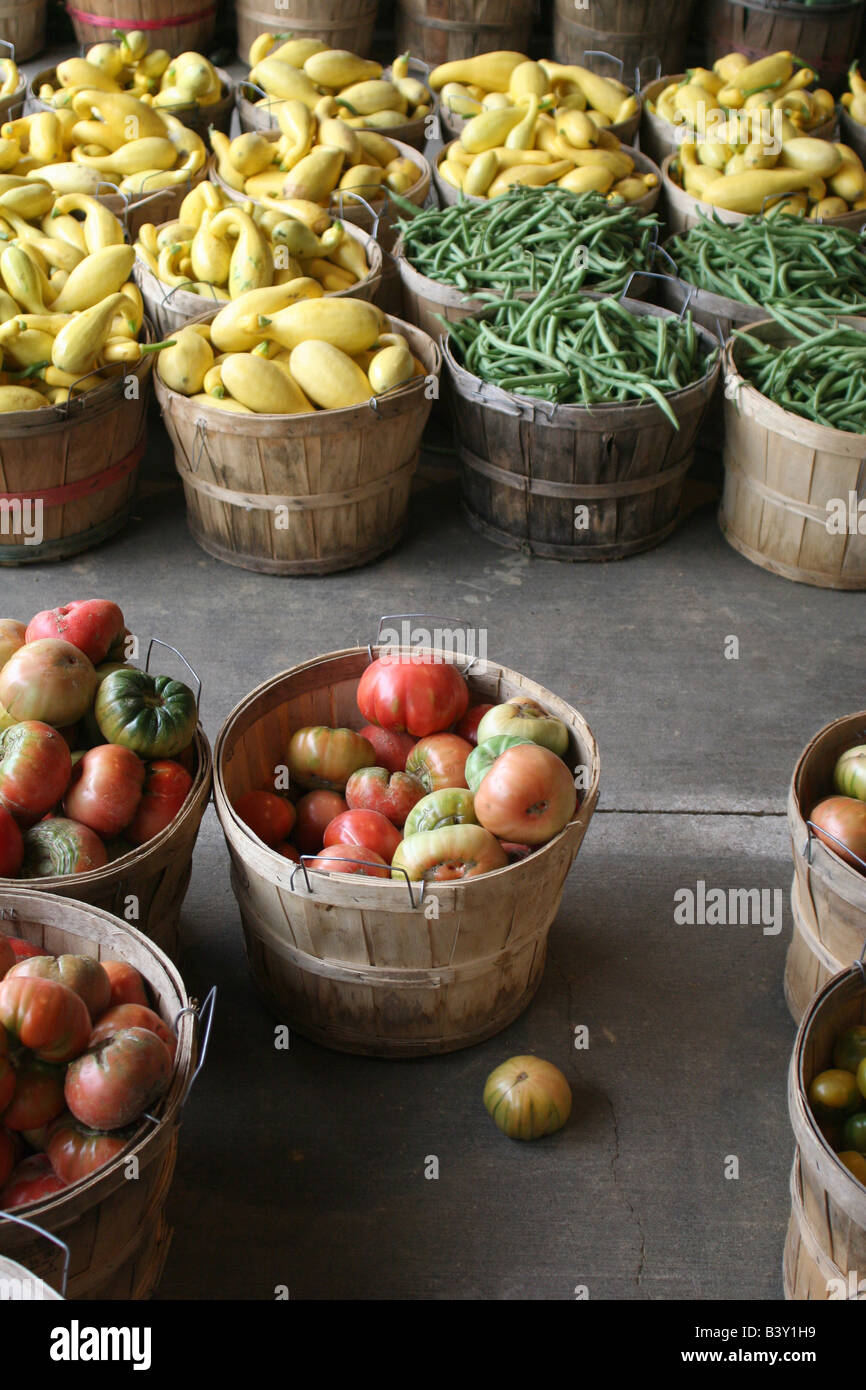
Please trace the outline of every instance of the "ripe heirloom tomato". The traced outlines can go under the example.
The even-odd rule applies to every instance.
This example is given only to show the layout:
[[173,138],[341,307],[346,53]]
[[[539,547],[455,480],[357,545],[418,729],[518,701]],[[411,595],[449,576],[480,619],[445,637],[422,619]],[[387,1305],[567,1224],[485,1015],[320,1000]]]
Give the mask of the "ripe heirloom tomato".
[[373,746],[376,756],[376,764],[386,768],[390,772],[405,772],[406,759],[417,741],[412,735],[383,729],[369,723],[360,730],[361,736],[366,738]]
[[69,783],[72,767],[70,750],[60,734],[48,725],[38,721],[24,721],[0,732],[0,803],[20,824],[31,825],[59,802]]
[[133,966],[126,962],[111,960],[104,960],[100,963],[109,979],[111,990],[109,1008],[120,1004],[133,1003],[149,1007],[149,1001],[142,976]]
[[109,1006],[111,999],[111,986],[109,978],[99,961],[94,958],[70,954],[66,954],[56,958],[51,956],[36,956],[17,963],[9,973],[10,977],[23,977],[49,979],[64,985],[78,995],[83,1001],[92,1020],[98,1018]]
[[66,1188],[68,1184],[55,1173],[49,1160],[45,1154],[36,1154],[22,1160],[13,1171],[8,1182],[0,1193],[0,1210],[10,1210],[43,1200]]
[[74,1118],[70,1113],[59,1118],[52,1127],[48,1135],[46,1153],[56,1173],[69,1185],[89,1176],[119,1155],[127,1146],[134,1131],[132,1128],[112,1133],[106,1133],[89,1129]]
[[325,831],[328,825],[335,817],[348,810],[347,802],[339,793],[323,790],[306,793],[296,804],[297,819],[292,838],[302,855],[317,853],[322,848]]
[[321,872],[355,874],[377,878],[390,878],[390,873],[387,863],[374,851],[362,846],[353,844],[334,844],[308,863],[308,869]]
[[866,802],[847,796],[832,796],[821,801],[811,812],[811,821],[817,827],[816,834],[829,850],[859,872],[864,873],[863,864],[866,860]]
[[552,1064],[532,1055],[512,1057],[488,1075],[483,1094],[484,1105],[499,1128],[511,1139],[532,1140],[556,1132],[566,1123],[572,1108],[572,1095],[568,1082],[560,1070]]
[[417,778],[403,772],[389,773],[386,767],[376,767],[359,769],[350,777],[346,787],[346,802],[351,809],[370,809],[383,814],[398,828],[402,826],[413,807],[424,795],[424,787]]
[[346,728],[333,728],[325,726],[308,726],[295,731],[290,741],[288,753],[288,764],[290,779],[294,784],[311,789],[323,789],[342,792],[350,776],[359,768],[375,764],[375,753],[369,741],[353,730]]
[[499,735],[480,742],[467,759],[465,772],[467,785],[473,792],[477,791],[484,777],[500,754],[508,748],[531,743],[532,741],[524,738],[505,735]]
[[434,882],[444,882],[471,878],[507,866],[507,857],[495,837],[481,826],[473,824],[459,824],[416,833],[401,842],[392,861],[392,877],[402,878],[402,873],[393,872],[398,869],[405,870],[410,879]]
[[289,841],[284,841],[274,847],[277,853],[289,860],[296,863],[300,863],[300,854],[297,848]]
[[17,960],[14,950],[9,941],[5,936],[0,936],[0,979],[2,979],[14,965]]
[[49,1123],[62,1113],[65,1105],[64,1094],[64,1068],[32,1059],[18,1060],[15,1066],[15,1089],[11,1100],[2,1115],[2,1122],[9,1130],[18,1132],[37,1129]]
[[7,976],[0,984],[0,1025],[41,1060],[56,1063],[68,1062],[84,1050],[91,1031],[91,1020],[83,1000],[67,987],[52,980]]
[[23,840],[20,829],[10,812],[0,806],[0,877],[15,877],[19,873],[23,858]]
[[273,792],[264,790],[255,790],[242,794],[234,803],[234,809],[244,824],[268,846],[273,847],[288,837],[295,822],[296,814],[294,806],[282,797]]
[[165,1093],[170,1083],[172,1072],[172,1061],[166,1044],[153,1032],[139,1028],[124,1029],[97,1043],[73,1061],[66,1072],[65,1093],[67,1106],[74,1116],[89,1128],[104,1131],[119,1130],[129,1125]]
[[56,728],[76,724],[91,707],[97,687],[96,671],[88,657],[72,644],[61,640],[44,639],[29,643],[14,654],[0,671],[0,703],[13,719],[25,721],[41,721]]
[[554,753],[542,745],[523,744],[507,749],[496,759],[475,792],[475,810],[481,824],[498,837],[510,842],[532,845],[545,843],[561,831],[574,815],[577,799],[573,778],[566,764]]
[[516,696],[501,704],[493,707],[484,717],[478,729],[478,744],[498,735],[521,736],[547,748],[560,757],[564,757],[568,749],[568,729],[562,720],[549,714],[543,707],[529,697]]
[[63,802],[63,809],[66,816],[87,826],[101,837],[112,837],[119,835],[133,819],[142,797],[146,771],[144,762],[132,750],[111,744],[104,744],[88,750],[74,767],[70,783]]
[[324,836],[324,845],[326,849],[336,845],[355,845],[372,850],[386,863],[390,863],[394,853],[402,838],[399,831],[382,813],[372,810],[356,809],[347,811],[336,817],[327,827]]
[[[858,745],[848,749],[838,759],[834,769],[833,778],[834,788],[842,795],[851,797],[866,802],[866,745]],[[0,665],[2,665],[2,657],[0,657]]]
[[22,939],[13,937],[5,938],[14,953],[16,961],[31,958],[37,956],[46,956],[51,954],[44,949],[36,946]]
[[30,643],[43,638],[61,639],[77,647],[96,665],[103,661],[117,639],[125,633],[124,617],[119,607],[111,601],[95,599],[91,600],[77,600],[63,606],[37,613],[26,628],[26,641]]
[[24,858],[21,877],[31,879],[85,873],[105,866],[108,861],[108,853],[102,841],[90,828],[70,819],[59,817],[53,817],[40,822],[25,832],[24,839]]
[[149,1007],[133,1003],[117,1005],[109,1009],[98,1022],[92,1032],[88,1044],[89,1048],[125,1029],[143,1029],[152,1032],[164,1042],[173,1061],[176,1051],[177,1039],[170,1027]]
[[855,1077],[850,1071],[839,1069],[827,1069],[814,1077],[808,1089],[808,1099],[816,1117],[821,1120],[840,1120],[860,1109],[863,1100]]
[[24,624],[12,619],[0,619],[0,670],[4,666],[10,657],[25,644],[26,636],[26,628]]
[[149,764],[146,771],[142,797],[134,817],[124,833],[133,845],[144,844],[170,825],[185,803],[194,781],[189,771],[177,761],[167,760],[157,760]]
[[420,739],[407,760],[407,772],[418,778],[427,793],[447,788],[463,788],[467,786],[465,771],[467,759],[473,751],[472,745],[466,740],[454,734],[442,733]]
[[99,685],[94,708],[96,722],[104,739],[131,749],[144,759],[170,759],[187,748],[194,736],[198,720],[197,700],[193,691],[183,683],[164,676],[154,676],[136,669],[118,669],[109,674]]
[[364,671],[357,690],[358,707],[366,720],[387,730],[410,733],[419,738],[442,731],[462,718],[468,708],[469,690],[464,679],[454,666],[427,658],[385,655],[375,660]]
[[453,731],[459,736],[465,739],[475,747],[478,741],[477,734],[478,726],[481,720],[488,711],[495,707],[490,704],[479,704],[470,707]]
[[474,809],[474,799],[472,793],[466,789],[454,788],[441,790],[424,796],[411,811],[404,826],[404,836],[408,839],[411,835],[448,826],[468,823],[478,824]]
[[833,1064],[835,1068],[846,1070],[856,1073],[860,1063],[866,1055],[866,1025],[861,1024],[852,1026],[844,1031],[835,1041],[833,1055]]

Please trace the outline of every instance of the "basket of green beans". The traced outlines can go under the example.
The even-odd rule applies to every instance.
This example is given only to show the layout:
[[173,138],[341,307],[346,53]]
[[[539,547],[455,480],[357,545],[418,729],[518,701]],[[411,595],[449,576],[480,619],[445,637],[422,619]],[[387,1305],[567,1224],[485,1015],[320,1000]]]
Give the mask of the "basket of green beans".
[[728,347],[727,395],[735,403],[744,386],[750,387],[785,412],[825,428],[855,435],[866,435],[866,320],[852,318],[842,320],[816,313],[793,313],[775,306],[772,319],[736,331]]
[[[639,212],[625,204],[611,204],[599,193],[574,194],[565,189],[516,186],[490,202],[462,200],[444,209],[429,208],[399,221],[400,237],[394,249],[410,319],[436,338],[441,330],[438,313],[453,323],[478,311],[494,298],[533,296],[554,282],[563,294],[576,295],[583,292],[620,293],[634,271],[650,270],[660,228],[655,214]],[[630,291],[636,298],[643,294],[647,284],[638,277]]]

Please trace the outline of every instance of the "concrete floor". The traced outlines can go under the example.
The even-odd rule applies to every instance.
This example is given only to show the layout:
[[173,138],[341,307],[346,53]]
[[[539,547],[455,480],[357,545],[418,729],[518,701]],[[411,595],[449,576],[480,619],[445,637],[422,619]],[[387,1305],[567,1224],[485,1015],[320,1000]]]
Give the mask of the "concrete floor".
[[[526,672],[582,710],[601,744],[601,802],[566,888],[541,989],[527,1013],[503,1034],[472,1050],[433,1060],[383,1061],[344,1056],[294,1037],[288,1054],[273,1048],[273,1025],[250,985],[221,833],[212,810],[205,817],[185,912],[182,969],[193,994],[219,985],[219,1010],[211,1054],[189,1104],[169,1213],[176,1231],[159,1297],[272,1299],[278,1285],[305,1299],[571,1299],[582,1285],[592,1298],[778,1298],[792,1143],[786,1112],[785,1076],[794,1030],[781,995],[791,869],[783,812],[787,781],[800,748],[822,723],[862,705],[862,598],[798,586],[765,574],[738,557],[720,538],[711,501],[699,505],[667,544],[643,557],[605,566],[572,566],[523,558],[477,538],[460,514],[456,485],[438,457],[413,500],[409,532],[403,547],[365,570],[317,579],[282,580],[233,569],[210,559],[189,539],[167,439],[155,422],[136,519],[124,535],[67,565],[2,571],[3,614],[21,617],[77,596],[112,596],[140,636],[158,635],[182,649],[204,677],[203,722],[212,740],[233,705],[264,677],[311,656],[373,637],[379,614],[400,610],[463,615],[488,629],[488,655]],[[509,1142],[493,1125],[480,1103],[484,1079],[498,1061],[530,1050],[562,1066],[574,1087],[575,1109],[566,1130],[532,1147]],[[674,925],[674,892],[701,879],[711,886],[781,889],[785,895],[784,929]],[[574,1050],[574,1027],[589,1027],[590,1048]],[[739,637],[739,660],[723,657],[728,635]],[[428,1155],[439,1157],[439,1180],[423,1177]],[[730,1155],[739,1158],[739,1179],[724,1177]]]

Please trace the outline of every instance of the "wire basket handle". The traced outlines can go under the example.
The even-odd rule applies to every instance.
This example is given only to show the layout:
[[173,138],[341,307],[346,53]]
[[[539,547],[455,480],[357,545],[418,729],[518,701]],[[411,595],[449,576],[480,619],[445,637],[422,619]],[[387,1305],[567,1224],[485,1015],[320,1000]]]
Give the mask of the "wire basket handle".
[[3,1211],[0,1215],[2,1219],[30,1230],[53,1244],[60,1249],[63,1254],[63,1260],[60,1295],[65,1299],[68,1285],[70,1258],[70,1250],[68,1245],[58,1236],[35,1223],[21,1216],[15,1215],[8,1211]]
[[146,656],[145,669],[146,674],[150,672],[150,664],[153,646],[158,645],[175,654],[187,669],[196,683],[196,706],[199,711],[202,688],[202,681],[198,674],[179,650],[173,646],[164,642],[160,638],[150,637]]
[[179,1021],[185,1015],[192,1015],[198,1031],[202,1033],[197,1064],[193,1073],[188,1082],[181,1104],[183,1106],[187,1103],[192,1088],[206,1062],[214,1020],[218,987],[214,985],[208,992],[203,1002],[199,1005],[193,1004],[179,1011],[173,1024],[176,1033]]
[[[425,881],[420,882],[417,903],[413,891],[413,885],[406,870],[399,866],[387,866],[390,874],[403,874],[412,910],[421,905],[424,895]],[[294,892],[294,880],[300,869],[303,873],[307,890],[312,895],[313,889],[306,863],[321,856],[308,854],[300,856],[300,862],[294,867],[290,879],[290,890]],[[378,868],[383,867],[375,861],[352,860],[343,862],[355,863],[368,867]],[[319,853],[323,857],[327,857],[339,862],[340,857],[338,853],[330,854],[326,848]],[[322,869],[315,872],[327,873],[330,871]],[[334,851],[340,846],[333,846]]]

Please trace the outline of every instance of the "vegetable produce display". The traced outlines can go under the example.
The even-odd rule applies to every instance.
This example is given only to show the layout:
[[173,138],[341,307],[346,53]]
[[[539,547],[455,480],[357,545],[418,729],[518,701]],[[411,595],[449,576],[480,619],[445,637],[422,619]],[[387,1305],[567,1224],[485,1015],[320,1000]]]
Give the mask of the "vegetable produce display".
[[541,109],[535,96],[516,105],[482,112],[468,121],[457,140],[447,145],[436,166],[440,177],[467,196],[495,199],[515,185],[541,186],[556,185],[575,193],[594,191],[631,203],[641,199],[660,184],[656,171],[639,172],[635,159],[612,132],[598,126],[585,112],[569,108],[556,108],[550,115]]
[[866,1026],[860,1024],[849,1027],[836,1037],[833,1050],[832,1067],[824,1070],[814,1077],[808,1089],[808,1100],[821,1132],[844,1165],[855,1178],[866,1186]]
[[703,138],[711,126],[725,121],[732,112],[780,112],[799,130],[810,131],[831,119],[836,108],[832,93],[816,85],[820,75],[789,51],[781,51],[752,62],[741,52],[730,53],[717,60],[711,69],[697,67],[687,72],[682,80],[670,82],[655,99],[647,99],[647,110],[678,127],[697,132]]
[[[234,811],[254,835],[284,857],[316,856],[309,869],[383,877],[405,880],[439,882],[476,877],[522,859],[555,836],[573,819],[578,802],[574,776],[567,762],[569,741],[566,725],[534,702],[518,697],[496,706],[484,706],[479,726],[498,712],[503,725],[529,731],[527,737],[493,738],[477,747],[454,731],[470,713],[467,682],[452,665],[427,659],[383,656],[373,661],[364,672],[357,693],[358,709],[371,736],[375,730],[405,737],[404,751],[386,767],[379,762],[372,737],[352,729],[321,726],[295,729],[286,750],[289,790],[276,790],[278,783],[248,790],[234,799]],[[470,757],[477,759],[472,791],[466,781]]]
[[679,427],[666,396],[702,378],[714,362],[717,350],[706,350],[688,313],[683,320],[673,316],[636,315],[614,298],[595,301],[561,293],[554,280],[531,302],[503,299],[488,315],[446,325],[455,347],[455,356],[467,371],[504,390],[557,403],[587,406],[616,401],[653,399],[675,426]]
[[266,289],[248,292],[219,311],[211,323],[184,326],[159,353],[156,370],[167,387],[204,404],[241,413],[292,414],[357,406],[426,374],[403,334],[386,332],[383,312],[365,300],[325,298],[322,284],[306,276]]
[[287,100],[300,101],[319,117],[340,117],[352,128],[393,129],[426,115],[433,110],[434,99],[428,87],[410,73],[410,53],[397,56],[387,72],[377,61],[363,58],[347,50],[329,48],[322,40],[311,38],[290,38],[282,43],[271,33],[263,33],[254,40],[249,51],[250,72],[248,80],[266,94],[254,104],[278,112],[280,103]]
[[533,1055],[522,1055],[511,1058],[496,1068],[486,1079],[483,1096],[485,1108],[500,1130],[510,1138],[527,1141],[557,1132],[568,1120],[572,1106],[572,1093],[566,1078],[556,1066]]
[[124,194],[138,195],[187,183],[204,168],[208,153],[202,139],[167,110],[159,110],[127,92],[84,87],[71,97],[69,104],[54,110],[36,112],[0,125],[0,173],[39,178],[61,193],[95,193],[108,181]]
[[69,106],[78,93],[89,90],[129,93],[155,108],[214,105],[223,96],[223,87],[219,74],[206,57],[196,52],[185,52],[173,57],[164,49],[150,50],[147,34],[141,31],[129,31],[122,34],[118,42],[108,41],[92,45],[83,56],[64,60],[55,68],[56,85],[46,82],[40,85],[36,95],[41,101],[57,109]]
[[639,103],[634,93],[620,82],[600,75],[583,66],[562,64],[546,59],[535,62],[523,54],[511,51],[492,51],[474,57],[455,60],[436,67],[429,76],[430,88],[439,92],[442,105],[456,116],[473,117],[485,111],[512,109],[534,97],[544,109],[555,106],[584,112],[597,126],[604,127],[625,122],[638,114]]
[[826,788],[826,794],[809,810],[808,819],[815,834],[831,854],[835,855],[857,872],[866,874],[866,744],[858,744],[847,749],[838,757],[834,767],[831,782]]
[[648,268],[660,227],[657,217],[625,206],[611,206],[600,193],[575,194],[557,187],[543,189],[513,185],[494,202],[476,203],[462,201],[442,209],[428,208],[399,222],[404,256],[417,271],[440,283],[452,285],[482,296],[485,289],[514,294],[536,293],[553,278],[563,292],[575,292],[583,288],[619,293],[625,286],[633,269]]
[[363,246],[322,209],[310,222],[275,209],[264,209],[251,202],[242,204],[232,201],[220,187],[207,181],[197,184],[183,200],[175,220],[159,227],[147,222],[140,227],[134,250],[141,263],[169,290],[181,288],[211,300],[228,302],[249,291],[307,276],[319,282],[325,294],[350,290],[368,275],[369,267]]
[[298,202],[323,206],[342,197],[350,204],[359,197],[369,204],[380,202],[392,192],[405,194],[425,176],[425,166],[420,155],[415,159],[405,156],[397,144],[379,131],[353,128],[343,117],[318,115],[302,101],[293,99],[279,102],[274,109],[279,135],[276,140],[254,130],[231,139],[214,129],[209,133],[218,175],[226,186],[256,202],[284,207],[289,213]]
[[851,118],[861,125],[866,126],[866,81],[859,70],[859,65],[856,61],[849,70],[849,91],[842,95],[841,101]]
[[747,345],[747,349],[738,360],[743,377],[763,395],[788,410],[820,425],[857,434],[866,433],[866,333],[820,314],[789,314],[777,303],[769,307],[772,315],[788,332],[794,341],[787,344],[765,342],[744,329],[736,330],[735,337]]
[[792,313],[807,311],[859,315],[866,309],[866,246],[858,232],[846,227],[819,224],[783,213],[761,218],[751,217],[733,225],[701,214],[695,226],[671,239],[668,249],[679,277],[705,291],[759,306],[781,303]]
[[176,1034],[150,1006],[146,983],[138,971],[126,963],[70,954],[56,957],[16,939],[0,935],[0,1211],[21,1207],[86,1179],[125,1150],[137,1131],[137,1122],[167,1091],[174,1069]]
[[197,725],[197,699],[183,683],[135,669],[124,661],[127,632],[122,611],[110,600],[79,600],[35,616],[27,627],[6,619],[0,626],[0,875],[5,878],[37,879],[98,869],[141,846],[170,825],[183,806],[192,787],[196,758],[191,746]]

